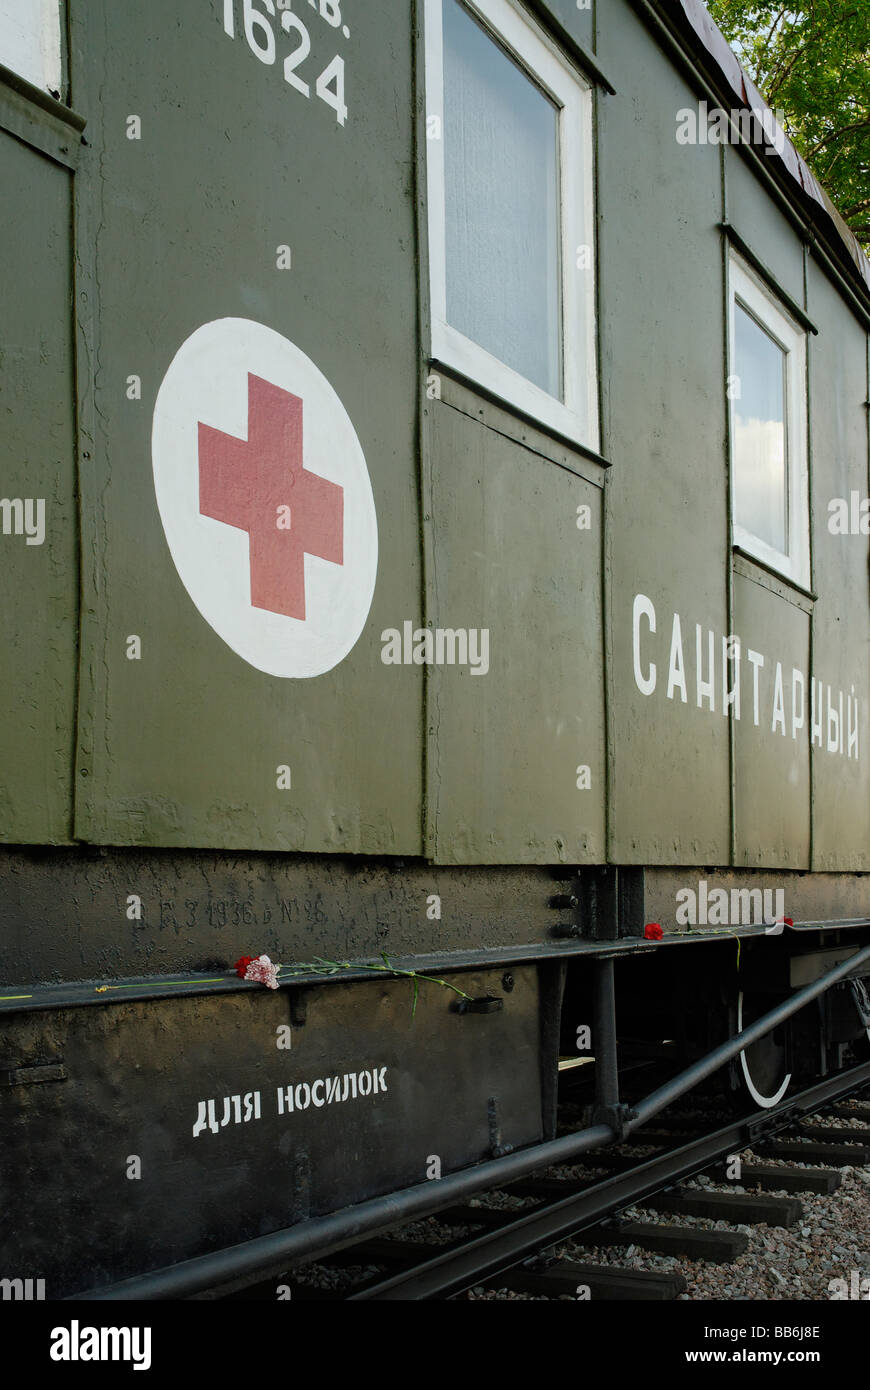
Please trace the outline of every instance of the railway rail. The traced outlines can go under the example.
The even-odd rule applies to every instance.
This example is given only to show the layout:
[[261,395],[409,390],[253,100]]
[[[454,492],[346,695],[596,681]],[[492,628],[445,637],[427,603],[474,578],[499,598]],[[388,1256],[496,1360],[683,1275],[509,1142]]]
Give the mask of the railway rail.
[[[870,1062],[795,1093],[776,1109],[751,1112],[692,1141],[664,1151],[602,1181],[581,1184],[567,1179],[534,1179],[502,1189],[542,1197],[541,1204],[512,1220],[497,1212],[498,1225],[452,1247],[428,1252],[420,1245],[422,1258],[348,1292],[348,1301],[415,1300],[451,1297],[509,1270],[563,1240],[596,1226],[623,1210],[707,1170],[730,1155],[755,1145],[765,1145],[775,1133],[792,1130],[802,1118],[870,1088]],[[734,1201],[733,1221],[763,1220],[785,1214],[783,1199],[719,1194],[698,1194],[697,1205],[708,1205],[709,1213]],[[856,1146],[854,1139],[841,1146],[827,1145],[827,1154],[813,1143],[805,1145],[805,1161],[820,1157],[844,1163],[870,1161],[870,1129],[863,1133],[867,1148]],[[522,1271],[519,1284],[543,1289],[549,1281],[557,1295],[559,1281],[572,1289],[591,1272],[581,1266],[551,1275]],[[398,1235],[392,1257],[387,1241],[363,1244],[353,1263],[395,1262],[411,1252]],[[486,1208],[446,1208],[443,1216],[482,1224],[494,1218]],[[792,1178],[794,1186],[809,1190],[820,1185],[831,1189],[830,1174],[822,1173]],[[709,1245],[729,1246],[716,1232],[702,1232],[697,1237]],[[759,1177],[751,1175],[746,1180],[768,1185],[779,1180],[763,1169]],[[611,1161],[615,1152],[611,1148],[593,1156],[592,1162]],[[645,1239],[643,1230],[628,1232],[634,1244]],[[740,1252],[740,1240],[730,1242],[732,1257]],[[637,1288],[627,1287],[622,1296],[638,1297]],[[353,1246],[340,1257],[345,1264],[353,1255]],[[614,1285],[619,1282],[619,1271],[613,1270]],[[635,1142],[646,1142],[642,1129]],[[863,1132],[846,1131],[851,1137]]]

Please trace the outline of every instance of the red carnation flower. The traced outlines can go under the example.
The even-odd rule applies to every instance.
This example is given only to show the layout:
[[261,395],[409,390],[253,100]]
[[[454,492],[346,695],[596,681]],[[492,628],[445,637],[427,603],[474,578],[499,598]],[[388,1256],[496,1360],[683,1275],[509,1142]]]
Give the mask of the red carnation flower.
[[244,956],[235,963],[235,971],[240,978],[244,979],[248,966],[254,958],[250,956]]
[[645,925],[644,932],[644,937],[648,940],[659,941],[663,939],[663,932],[661,926],[657,923],[650,923]]

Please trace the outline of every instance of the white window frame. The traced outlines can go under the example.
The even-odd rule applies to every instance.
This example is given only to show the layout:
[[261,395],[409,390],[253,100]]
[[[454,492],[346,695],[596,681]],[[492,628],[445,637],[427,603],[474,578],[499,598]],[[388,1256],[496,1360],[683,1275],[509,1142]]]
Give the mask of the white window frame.
[[[592,88],[514,0],[460,0],[557,106],[559,127],[560,251],[561,265],[560,316],[563,398],[554,397],[450,325],[447,321],[443,86],[442,0],[425,0],[425,40],[428,224],[431,306],[431,357],[543,425],[597,452],[599,448],[598,389],[595,331],[595,263],[592,157]],[[589,247],[589,267],[578,268],[578,248]],[[437,118],[437,136],[432,138],[433,117]]]
[[787,537],[788,553],[783,553],[736,522],[735,515],[735,395],[729,390],[730,437],[731,513],[733,543],[787,579],[808,590],[810,586],[809,520],[808,497],[806,333],[786,311],[763,280],[733,248],[729,252],[729,378],[732,382],[737,377],[735,319],[738,301],[784,351],[786,364],[785,381],[786,488],[788,514]]
[[60,0],[0,0],[0,61],[5,66],[44,91],[62,92],[61,30]]

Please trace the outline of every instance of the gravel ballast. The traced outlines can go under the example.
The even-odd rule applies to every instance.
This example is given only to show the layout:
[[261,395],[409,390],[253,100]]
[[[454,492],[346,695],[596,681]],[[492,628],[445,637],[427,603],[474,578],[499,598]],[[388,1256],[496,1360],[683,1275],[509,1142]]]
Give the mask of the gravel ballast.
[[[861,1287],[861,1280],[870,1279],[870,1166],[836,1166],[842,1180],[840,1188],[830,1196],[765,1189],[763,1196],[798,1197],[804,1213],[793,1228],[741,1224],[736,1226],[722,1220],[671,1214],[638,1206],[625,1209],[620,1216],[626,1220],[721,1231],[742,1231],[749,1239],[748,1249],[735,1260],[725,1265],[647,1251],[635,1246],[599,1246],[584,1242],[582,1234],[547,1253],[556,1260],[648,1271],[681,1273],[687,1281],[686,1292],[678,1296],[681,1301],[712,1300],[739,1301],[829,1301],[858,1289],[866,1299],[870,1284]],[[757,1191],[751,1186],[719,1182],[702,1174],[680,1185],[683,1190],[738,1193]],[[870,1124],[857,1117],[823,1115],[805,1119],[812,1127],[866,1129],[870,1140]],[[746,1150],[739,1155],[743,1161],[793,1171],[816,1166],[792,1160],[774,1159]],[[492,1300],[524,1298],[542,1302],[541,1297],[504,1290],[479,1288],[463,1297]],[[590,1178],[589,1168],[580,1165],[551,1170],[549,1176]]]

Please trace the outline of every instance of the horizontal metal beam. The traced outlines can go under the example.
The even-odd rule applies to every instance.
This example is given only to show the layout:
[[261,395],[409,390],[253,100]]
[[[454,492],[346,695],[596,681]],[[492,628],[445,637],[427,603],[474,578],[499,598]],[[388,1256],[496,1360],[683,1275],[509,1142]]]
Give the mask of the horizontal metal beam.
[[[762,925],[667,932],[659,942],[638,937],[536,943],[520,946],[450,952],[446,959],[443,954],[398,955],[392,960],[398,969],[443,975],[470,969],[495,969],[523,963],[590,961],[608,956],[621,957],[672,948],[767,937],[770,929]],[[26,984],[5,986],[0,993],[0,1015],[83,1007],[104,1007],[137,1001],[260,990],[261,986],[240,980],[231,969],[197,973],[180,973],[174,979],[166,974],[127,980],[81,981],[50,985]],[[294,989],[338,983],[359,983],[384,978],[384,971],[373,972],[360,962],[338,973],[327,971],[282,978],[280,987]],[[870,918],[798,923],[785,928],[786,934],[870,927]]]

